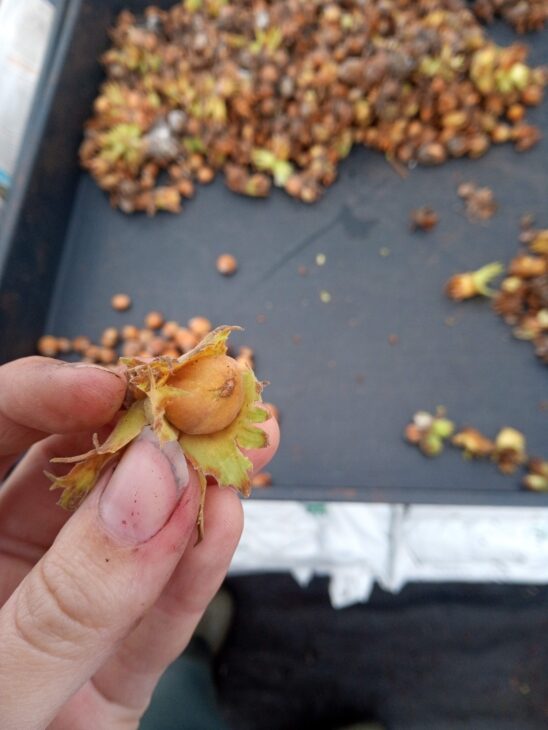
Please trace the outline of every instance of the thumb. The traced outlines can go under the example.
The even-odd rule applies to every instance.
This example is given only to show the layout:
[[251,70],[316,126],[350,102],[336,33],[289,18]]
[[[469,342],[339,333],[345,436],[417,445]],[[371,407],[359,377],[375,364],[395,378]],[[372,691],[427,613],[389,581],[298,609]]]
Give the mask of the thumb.
[[47,726],[62,706],[94,673],[160,595],[194,531],[199,501],[199,488],[196,474],[190,469],[177,442],[160,445],[148,428],[127,450],[115,470],[103,478],[102,483],[63,527],[51,548],[22,582],[0,612],[0,702],[3,730],[35,730]]

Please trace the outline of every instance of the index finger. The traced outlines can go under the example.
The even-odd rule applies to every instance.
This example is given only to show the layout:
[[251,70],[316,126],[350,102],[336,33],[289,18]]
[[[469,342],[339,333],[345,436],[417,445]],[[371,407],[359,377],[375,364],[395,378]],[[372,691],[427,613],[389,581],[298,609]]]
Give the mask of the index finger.
[[0,469],[10,457],[16,456],[35,442],[50,434],[58,433],[62,434],[95,430],[111,420],[122,405],[126,387],[126,381],[121,372],[81,363],[72,364],[41,357],[29,357],[14,361],[0,367]]

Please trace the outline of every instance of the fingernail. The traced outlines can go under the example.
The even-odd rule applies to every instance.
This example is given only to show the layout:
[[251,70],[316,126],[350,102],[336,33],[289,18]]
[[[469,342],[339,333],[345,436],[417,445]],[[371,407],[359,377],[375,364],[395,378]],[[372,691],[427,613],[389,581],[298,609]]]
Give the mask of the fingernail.
[[100,498],[99,513],[103,523],[110,533],[121,540],[139,544],[147,541],[160,531],[169,519],[189,481],[189,474],[186,460],[178,442],[160,443],[150,428],[146,428],[137,440],[131,444],[120,461]]

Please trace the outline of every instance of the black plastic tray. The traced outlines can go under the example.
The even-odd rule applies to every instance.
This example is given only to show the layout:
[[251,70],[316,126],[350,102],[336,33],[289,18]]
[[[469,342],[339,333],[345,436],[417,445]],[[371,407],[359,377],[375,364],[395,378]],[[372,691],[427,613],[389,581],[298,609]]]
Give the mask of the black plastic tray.
[[[216,323],[243,324],[247,331],[234,339],[256,349],[258,376],[272,381],[266,396],[281,408],[283,427],[282,447],[271,468],[276,486],[256,493],[264,498],[337,499],[389,502],[547,505],[548,495],[529,494],[519,487],[520,476],[504,477],[491,464],[467,463],[453,449],[431,462],[402,442],[402,430],[414,411],[444,405],[457,423],[474,425],[492,435],[505,424],[525,432],[532,453],[548,456],[547,369],[535,360],[530,344],[517,341],[485,300],[456,306],[443,296],[443,284],[450,275],[497,259],[507,261],[517,249],[519,215],[532,210],[546,226],[548,141],[519,156],[510,146],[498,147],[479,160],[451,162],[440,168],[415,169],[403,180],[379,154],[358,148],[341,167],[340,179],[317,205],[308,207],[277,191],[264,202],[242,198],[227,191],[221,181],[200,190],[181,215],[127,216],[110,208],[106,197],[78,167],[77,152],[83,126],[102,75],[96,58],[107,45],[106,29],[126,2],[71,0],[49,72],[44,77],[0,241],[2,276],[0,297],[2,359],[33,353],[35,339],[44,331],[71,336],[83,333],[96,338],[105,326],[139,321],[152,308],[180,321],[201,313]],[[469,179],[493,187],[501,207],[487,224],[468,223],[456,194],[458,182]],[[442,215],[438,228],[428,236],[408,232],[409,209],[423,204],[430,204]],[[232,251],[241,265],[235,278],[223,279],[214,269],[217,254]],[[131,311],[121,315],[110,310],[109,299],[117,290],[131,293],[135,303]],[[527,37],[535,63],[548,61],[547,34]],[[497,41],[508,44],[515,36],[508,28],[498,26],[492,32]],[[548,131],[547,104],[529,116]],[[314,263],[317,252],[328,257],[323,268]],[[319,301],[322,289],[332,294],[330,304]],[[307,278],[297,274],[300,264],[310,268]],[[137,12],[148,3],[132,2]]]

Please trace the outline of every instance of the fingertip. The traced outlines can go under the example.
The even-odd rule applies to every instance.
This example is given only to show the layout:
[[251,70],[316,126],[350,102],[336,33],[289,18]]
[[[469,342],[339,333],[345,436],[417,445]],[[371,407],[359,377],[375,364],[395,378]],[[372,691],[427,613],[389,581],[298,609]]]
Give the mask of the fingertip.
[[36,356],[14,361],[0,368],[0,411],[14,422],[45,433],[65,433],[95,429],[110,421],[121,407],[126,389],[125,378],[120,370],[109,370],[99,366],[80,363],[73,364]]
[[62,375],[65,380],[64,407],[69,408],[76,408],[71,413],[70,431],[97,428],[112,420],[123,404],[127,386],[127,382],[122,369],[108,369],[97,365],[79,364],[67,366]]
[[203,543],[208,550],[212,549],[224,555],[232,554],[239,542],[243,529],[244,516],[241,497],[232,489],[221,488],[216,485],[212,485],[207,488],[205,507],[205,534]]

